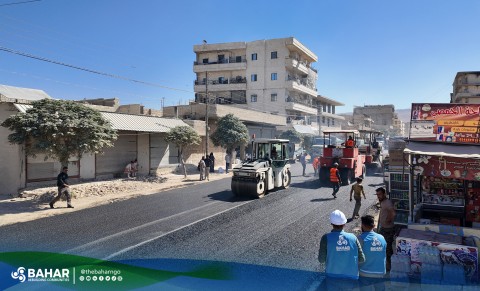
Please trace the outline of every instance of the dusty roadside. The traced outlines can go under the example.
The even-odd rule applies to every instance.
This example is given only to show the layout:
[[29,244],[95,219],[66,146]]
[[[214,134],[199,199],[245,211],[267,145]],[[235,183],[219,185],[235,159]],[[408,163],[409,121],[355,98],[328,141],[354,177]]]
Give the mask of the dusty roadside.
[[[199,181],[199,173],[189,175],[185,179],[183,175],[173,174],[165,174],[154,177],[141,177],[134,179],[117,179],[74,184],[71,188],[73,198],[72,203],[75,208],[66,208],[66,201],[60,201],[55,204],[55,209],[51,209],[48,203],[56,195],[57,187],[32,187],[24,189],[19,197],[14,197],[6,195],[0,195],[0,226],[8,225],[19,222],[25,222],[69,212],[75,211],[128,199],[144,195],[148,195],[175,188],[185,187],[201,183],[208,183],[208,181]],[[210,173],[210,181],[213,181],[226,178],[231,178],[231,172],[228,174]]]

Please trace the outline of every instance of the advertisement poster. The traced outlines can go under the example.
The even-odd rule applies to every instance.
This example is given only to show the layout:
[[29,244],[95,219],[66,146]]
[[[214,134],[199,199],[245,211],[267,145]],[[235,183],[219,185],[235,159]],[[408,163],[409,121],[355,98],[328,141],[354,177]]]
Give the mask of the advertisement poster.
[[480,105],[476,104],[470,104],[432,103],[428,104],[424,103],[412,103],[410,133],[410,139],[414,140],[450,143],[467,144],[480,144]]

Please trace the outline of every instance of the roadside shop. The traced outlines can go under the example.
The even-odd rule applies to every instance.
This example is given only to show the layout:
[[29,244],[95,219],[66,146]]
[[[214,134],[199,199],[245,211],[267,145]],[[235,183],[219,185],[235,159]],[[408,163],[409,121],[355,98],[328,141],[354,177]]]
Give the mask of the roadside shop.
[[[393,160],[398,159],[402,162],[398,172],[390,172],[389,194],[397,213],[396,223],[407,226],[401,230],[396,240],[396,259],[409,265],[399,277],[415,276],[428,283],[457,284],[461,285],[479,282],[478,257],[478,249],[480,245],[480,106],[467,104],[412,104],[410,135],[400,158],[393,154]],[[398,270],[393,270],[394,276]]]

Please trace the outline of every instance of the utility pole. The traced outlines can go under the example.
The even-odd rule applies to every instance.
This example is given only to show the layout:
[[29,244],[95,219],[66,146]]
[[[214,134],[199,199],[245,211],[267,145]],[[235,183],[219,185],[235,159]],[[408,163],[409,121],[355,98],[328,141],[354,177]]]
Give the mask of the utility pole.
[[205,130],[206,134],[205,151],[205,157],[209,156],[208,155],[209,139],[209,126],[208,121],[209,113],[209,109],[208,86],[208,70],[206,73],[206,85],[205,83],[206,88],[206,92],[205,94],[206,100],[205,105],[206,103],[206,110],[205,123],[206,127]]

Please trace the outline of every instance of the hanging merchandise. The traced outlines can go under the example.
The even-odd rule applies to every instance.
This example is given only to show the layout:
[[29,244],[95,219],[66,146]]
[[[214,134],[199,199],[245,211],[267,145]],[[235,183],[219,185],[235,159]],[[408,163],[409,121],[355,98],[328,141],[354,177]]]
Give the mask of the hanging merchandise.
[[[451,175],[451,171],[447,169],[447,164],[446,160],[444,160],[441,156],[439,159],[439,168],[440,172],[443,177],[449,177]],[[443,169],[440,169],[440,168],[442,165],[443,163]]]

